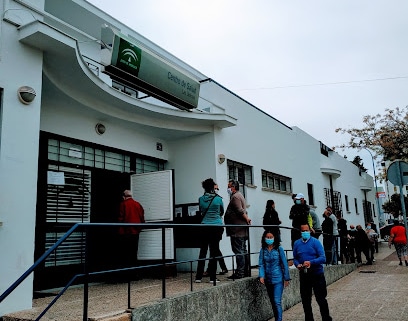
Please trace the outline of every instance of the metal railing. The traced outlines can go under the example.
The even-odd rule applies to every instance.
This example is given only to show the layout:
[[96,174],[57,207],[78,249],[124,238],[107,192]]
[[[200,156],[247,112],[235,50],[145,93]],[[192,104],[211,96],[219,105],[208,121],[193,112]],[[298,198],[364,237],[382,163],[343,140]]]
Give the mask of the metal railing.
[[[166,262],[166,245],[165,230],[169,228],[180,228],[184,229],[189,228],[209,228],[218,226],[221,227],[242,227],[242,225],[218,225],[196,224],[152,223],[142,223],[138,224],[126,223],[76,223],[30,267],[13,283],[0,295],[0,303],[4,301],[28,276],[35,270],[74,232],[81,231],[88,232],[90,228],[115,227],[121,227],[130,226],[141,227],[144,229],[161,229],[162,233],[162,254],[161,263],[97,271],[89,271],[89,250],[88,237],[85,246],[85,254],[84,273],[79,273],[74,275],[36,319],[36,321],[41,319],[46,313],[68,289],[76,281],[83,279],[83,321],[88,321],[89,279],[93,276],[102,275],[160,267],[162,268],[162,298],[166,298],[166,278],[165,274],[166,266],[171,265],[186,264],[190,264],[190,290],[193,291],[193,263],[198,261],[222,258],[232,258],[232,269],[234,274],[234,258],[239,255],[229,255],[217,257],[209,257],[200,259]],[[257,254],[260,252],[250,252],[251,245],[249,236],[248,238],[248,250],[246,254],[238,254],[248,256],[249,270],[248,272],[250,277],[251,257],[252,254]],[[127,302],[128,308],[131,308],[130,295],[130,289],[131,280],[128,279]],[[247,228],[264,228],[264,225],[248,225]],[[278,227],[281,229],[292,229],[291,227],[266,225],[272,227]],[[286,255],[292,250],[285,250]]]

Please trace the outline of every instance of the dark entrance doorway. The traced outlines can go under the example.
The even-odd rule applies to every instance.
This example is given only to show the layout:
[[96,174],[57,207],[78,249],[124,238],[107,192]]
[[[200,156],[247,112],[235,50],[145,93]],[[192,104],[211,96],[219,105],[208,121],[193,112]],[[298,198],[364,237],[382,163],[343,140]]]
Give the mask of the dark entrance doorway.
[[[119,206],[122,199],[123,190],[130,188],[130,174],[103,170],[94,169],[92,172],[92,179],[91,188],[92,192],[91,209],[91,223],[118,223]],[[117,245],[118,227],[97,227],[88,232],[89,247],[90,271],[99,271],[108,269],[112,269],[118,266],[118,258],[116,254],[118,252]]]

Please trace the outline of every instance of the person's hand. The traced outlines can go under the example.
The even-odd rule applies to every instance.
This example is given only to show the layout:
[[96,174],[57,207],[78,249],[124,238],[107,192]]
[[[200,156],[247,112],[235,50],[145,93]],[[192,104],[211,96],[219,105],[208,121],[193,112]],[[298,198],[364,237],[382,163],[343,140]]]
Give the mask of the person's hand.
[[310,261],[304,261],[303,266],[305,268],[310,268],[311,264]]
[[285,279],[284,283],[284,287],[287,287],[289,285],[289,281],[286,281]]
[[260,276],[259,280],[261,284],[264,284],[265,283],[264,278],[261,278]]
[[297,267],[298,270],[302,270],[303,269],[303,265],[302,264],[298,264]]

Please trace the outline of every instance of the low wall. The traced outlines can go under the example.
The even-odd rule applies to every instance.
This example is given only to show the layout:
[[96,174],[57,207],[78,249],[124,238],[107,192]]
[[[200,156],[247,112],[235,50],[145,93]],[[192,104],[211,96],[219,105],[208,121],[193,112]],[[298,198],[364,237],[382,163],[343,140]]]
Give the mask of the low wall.
[[[196,320],[251,321],[266,321],[273,317],[271,305],[264,286],[260,283],[256,277],[252,277],[228,282],[223,282],[213,287],[172,298],[164,299],[154,304],[137,308],[132,311],[131,321],[187,321]],[[289,287],[285,288],[283,298],[283,305],[285,310],[300,302],[299,285],[299,272],[295,269],[290,269],[291,281]],[[325,273],[326,281],[328,285],[350,273],[356,269],[356,264],[345,264],[325,267]]]

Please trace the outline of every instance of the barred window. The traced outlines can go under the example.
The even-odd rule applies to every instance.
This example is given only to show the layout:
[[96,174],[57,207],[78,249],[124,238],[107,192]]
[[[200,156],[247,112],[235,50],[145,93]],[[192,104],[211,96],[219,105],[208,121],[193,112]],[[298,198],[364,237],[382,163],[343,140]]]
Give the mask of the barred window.
[[262,170],[262,188],[267,189],[275,191],[279,191],[283,192],[292,193],[292,189],[291,178],[281,175],[274,173],[268,171]]
[[228,178],[230,179],[237,180],[240,184],[247,185],[253,185],[253,182],[252,167],[248,165],[230,160],[227,161],[228,171]]

